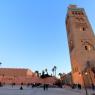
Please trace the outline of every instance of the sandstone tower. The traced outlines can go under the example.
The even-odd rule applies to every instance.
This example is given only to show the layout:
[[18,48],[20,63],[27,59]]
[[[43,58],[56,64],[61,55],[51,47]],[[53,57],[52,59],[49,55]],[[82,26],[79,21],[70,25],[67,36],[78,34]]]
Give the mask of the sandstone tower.
[[85,84],[87,86],[91,86],[92,82],[95,86],[95,67],[94,69],[95,65],[95,37],[92,29],[87,17],[85,10],[83,8],[79,8],[75,5],[70,5],[68,8],[68,10],[66,18],[66,25],[68,41],[70,55],[72,71],[72,77],[73,83],[78,84],[84,85]]

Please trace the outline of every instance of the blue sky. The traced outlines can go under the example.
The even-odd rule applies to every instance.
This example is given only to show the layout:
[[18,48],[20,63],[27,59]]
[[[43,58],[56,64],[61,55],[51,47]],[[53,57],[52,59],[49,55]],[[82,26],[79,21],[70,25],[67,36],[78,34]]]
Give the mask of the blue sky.
[[54,65],[58,66],[57,67],[57,73],[62,72],[68,73],[71,69],[70,63],[69,52],[68,48],[66,31],[65,22],[66,14],[68,5],[71,4],[75,4],[81,7],[85,8],[87,15],[92,26],[93,30],[95,30],[95,12],[94,14],[95,7],[94,0],[46,0],[0,0],[0,60],[2,63],[1,67],[5,67],[24,68],[29,68],[33,70],[33,71],[37,70],[41,71],[40,72],[46,68],[50,71],[48,72],[51,73],[51,70]]

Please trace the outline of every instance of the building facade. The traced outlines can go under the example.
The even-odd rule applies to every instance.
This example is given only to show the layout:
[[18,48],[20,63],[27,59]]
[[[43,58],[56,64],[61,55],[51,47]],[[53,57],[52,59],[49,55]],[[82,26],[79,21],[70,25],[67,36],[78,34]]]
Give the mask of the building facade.
[[21,68],[0,68],[0,83],[5,84],[13,84],[11,83],[19,84],[23,83],[24,84],[33,83],[36,82],[34,81],[38,79],[37,78],[36,74],[31,71],[32,70]]
[[64,73],[61,77],[62,84],[71,86],[72,84],[72,76],[70,71],[69,73],[65,74]]
[[18,77],[23,76],[21,77],[33,76],[34,73],[30,70],[29,69],[19,68],[0,68],[0,76],[13,76]]
[[37,75],[37,74],[33,72],[29,69],[21,68],[0,68],[0,84],[1,84],[5,85],[3,84],[7,85],[5,84],[9,85],[16,84],[14,85],[19,85],[23,84],[24,85],[37,83],[44,84],[51,84],[52,85],[53,84],[58,80],[54,77],[48,77],[43,79],[38,76]]
[[93,83],[95,86],[95,37],[93,31],[86,14],[85,10],[83,8],[79,8],[75,5],[70,5],[68,8],[68,10],[66,18],[66,25],[68,41],[70,55],[72,71],[72,79],[74,84],[80,84],[84,86],[84,85],[89,86],[91,86]]

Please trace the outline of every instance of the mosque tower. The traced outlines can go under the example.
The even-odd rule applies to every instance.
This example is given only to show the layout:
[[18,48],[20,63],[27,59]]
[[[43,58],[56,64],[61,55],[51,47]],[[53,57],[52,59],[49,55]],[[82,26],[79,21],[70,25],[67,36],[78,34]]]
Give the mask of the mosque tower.
[[85,84],[87,86],[91,86],[92,82],[95,86],[95,67],[94,69],[95,63],[95,37],[93,31],[91,27],[91,24],[90,24],[85,11],[83,8],[79,8],[75,5],[70,5],[68,8],[66,19],[66,24],[67,34],[69,49],[71,62],[72,72],[72,77],[73,83],[78,84],[84,85]]

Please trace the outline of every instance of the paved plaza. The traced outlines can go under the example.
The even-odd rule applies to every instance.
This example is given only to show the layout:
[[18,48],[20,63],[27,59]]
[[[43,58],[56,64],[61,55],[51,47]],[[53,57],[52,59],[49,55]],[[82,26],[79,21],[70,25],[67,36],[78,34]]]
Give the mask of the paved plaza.
[[[22,87],[25,89],[21,90],[19,88],[21,87],[17,86],[16,86],[12,88],[11,86],[9,87],[10,86],[6,86],[4,87],[0,87],[0,95],[85,95],[85,91],[83,90],[74,89],[68,88],[50,88],[46,91],[43,90],[43,88],[36,88],[26,87]],[[88,90],[89,94],[90,95],[92,95],[90,94],[94,92],[92,90]]]

